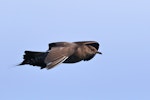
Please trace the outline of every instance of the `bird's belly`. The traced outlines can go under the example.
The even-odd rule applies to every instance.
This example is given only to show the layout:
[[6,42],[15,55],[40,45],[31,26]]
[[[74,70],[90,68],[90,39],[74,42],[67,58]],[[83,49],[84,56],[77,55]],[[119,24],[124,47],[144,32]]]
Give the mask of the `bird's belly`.
[[76,56],[71,56],[62,63],[75,63],[81,61],[82,59]]

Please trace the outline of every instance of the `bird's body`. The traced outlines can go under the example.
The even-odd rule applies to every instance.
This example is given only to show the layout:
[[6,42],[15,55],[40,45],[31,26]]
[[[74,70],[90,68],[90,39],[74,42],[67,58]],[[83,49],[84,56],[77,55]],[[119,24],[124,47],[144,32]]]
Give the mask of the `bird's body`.
[[83,41],[79,42],[71,42],[73,43],[67,42],[58,42],[50,43],[49,45],[49,49],[45,52],[39,52],[29,51],[25,51],[24,60],[20,65],[28,64],[31,65],[35,66],[39,66],[42,68],[40,69],[45,68],[49,69],[54,67],[55,66],[60,63],[74,63],[78,62],[82,60],[84,60],[84,61],[92,59],[95,55],[97,53],[101,54],[101,52],[98,52],[99,44],[97,42],[93,41]]

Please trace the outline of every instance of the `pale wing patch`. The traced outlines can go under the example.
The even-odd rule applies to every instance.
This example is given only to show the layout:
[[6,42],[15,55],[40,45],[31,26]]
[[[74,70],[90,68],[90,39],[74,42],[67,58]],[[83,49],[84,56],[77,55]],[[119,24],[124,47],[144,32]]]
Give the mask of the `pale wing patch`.
[[64,56],[52,62],[49,62],[46,67],[48,69],[50,69],[63,62],[69,57],[66,56]]
[[46,65],[47,63],[55,61],[59,59],[64,56],[68,56],[67,57],[71,55],[73,53],[71,52],[70,54],[69,49],[68,47],[63,48],[65,47],[54,47],[56,48],[52,48],[49,52],[46,58],[45,57],[45,61]]

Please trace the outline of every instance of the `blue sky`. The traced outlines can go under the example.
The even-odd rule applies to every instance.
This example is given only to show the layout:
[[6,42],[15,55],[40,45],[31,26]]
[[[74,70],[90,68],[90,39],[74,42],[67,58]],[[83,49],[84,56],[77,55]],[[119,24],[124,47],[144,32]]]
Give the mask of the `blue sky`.
[[[73,1],[67,0],[57,0],[53,1],[47,0],[26,0],[22,1],[18,0],[0,0],[0,41],[1,49],[0,56],[1,54],[0,71],[0,99],[3,100],[150,100],[150,51],[150,0],[77,0]],[[99,50],[104,54],[102,55],[96,55],[95,58],[90,61],[73,64],[62,64],[50,70],[45,69],[41,70],[37,67],[27,66],[14,66],[22,61],[22,56],[25,50],[42,51],[46,51],[48,48],[48,43],[59,41],[67,41],[71,42],[81,40],[91,40],[98,41],[101,45]]]

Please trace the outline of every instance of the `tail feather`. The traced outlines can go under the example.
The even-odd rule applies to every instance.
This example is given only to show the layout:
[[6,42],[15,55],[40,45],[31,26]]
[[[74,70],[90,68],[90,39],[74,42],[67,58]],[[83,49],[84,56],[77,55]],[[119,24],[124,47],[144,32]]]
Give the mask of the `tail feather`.
[[47,56],[48,52],[39,52],[29,51],[25,51],[25,54],[23,58],[24,59],[22,63],[18,64],[20,65],[24,65],[27,64],[35,66],[40,66],[41,68],[41,69],[46,67],[46,65],[44,61],[46,56]]

